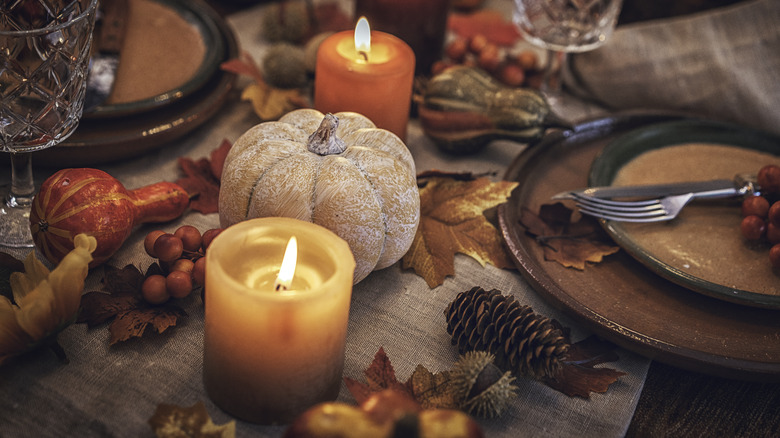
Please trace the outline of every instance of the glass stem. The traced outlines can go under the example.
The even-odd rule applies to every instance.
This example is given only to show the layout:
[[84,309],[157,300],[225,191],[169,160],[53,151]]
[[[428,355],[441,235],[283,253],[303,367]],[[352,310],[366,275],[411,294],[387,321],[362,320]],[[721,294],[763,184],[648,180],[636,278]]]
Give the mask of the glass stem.
[[546,62],[544,69],[544,78],[542,91],[553,95],[560,94],[562,89],[562,77],[561,75],[566,61],[567,53],[560,51],[548,50]]
[[33,197],[35,193],[34,181],[32,167],[32,158],[31,153],[11,153],[11,189],[6,198],[6,203],[9,207],[14,208],[20,207],[25,208],[29,208],[32,204]]

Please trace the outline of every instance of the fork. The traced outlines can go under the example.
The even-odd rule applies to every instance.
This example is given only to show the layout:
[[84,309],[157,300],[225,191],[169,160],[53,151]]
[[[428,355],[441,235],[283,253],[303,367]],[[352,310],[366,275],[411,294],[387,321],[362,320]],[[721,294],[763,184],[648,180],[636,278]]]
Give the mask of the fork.
[[702,198],[712,199],[738,196],[740,193],[717,191],[708,192],[688,193],[638,201],[618,201],[588,196],[572,193],[571,197],[581,213],[603,219],[626,222],[652,222],[667,221],[676,218],[684,207],[693,199]]

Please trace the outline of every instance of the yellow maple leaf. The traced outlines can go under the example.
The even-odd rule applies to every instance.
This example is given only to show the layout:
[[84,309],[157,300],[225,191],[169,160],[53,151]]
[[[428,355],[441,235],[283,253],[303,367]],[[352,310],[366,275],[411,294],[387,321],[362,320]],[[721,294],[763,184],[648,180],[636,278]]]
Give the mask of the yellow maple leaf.
[[201,400],[190,407],[184,407],[160,403],[154,414],[148,422],[158,438],[234,438],[236,433],[236,420],[220,425],[215,424],[209,415],[205,405]]
[[280,89],[271,87],[266,84],[253,83],[247,86],[242,93],[241,99],[250,101],[256,114],[263,120],[268,121],[277,119],[291,110],[301,107],[300,104],[304,99],[299,89]]
[[420,224],[410,249],[402,259],[402,267],[413,269],[417,274],[423,277],[431,288],[441,285],[446,277],[454,274],[454,257],[457,252],[475,258],[483,267],[487,262],[499,268],[513,268],[512,263],[505,251],[500,233],[484,216],[484,211],[506,202],[517,182],[493,182],[483,177],[467,180],[442,176],[435,176],[425,180],[426,184],[420,189],[421,209]]

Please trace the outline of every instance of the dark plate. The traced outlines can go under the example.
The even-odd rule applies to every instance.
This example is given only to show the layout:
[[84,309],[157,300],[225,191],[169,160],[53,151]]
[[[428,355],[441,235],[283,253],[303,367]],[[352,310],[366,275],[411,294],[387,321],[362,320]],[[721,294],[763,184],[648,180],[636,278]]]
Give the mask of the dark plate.
[[204,58],[197,70],[188,80],[174,88],[154,96],[136,101],[101,105],[88,113],[84,114],[84,119],[97,118],[123,117],[148,111],[163,107],[191,95],[205,85],[212,77],[225,57],[226,46],[224,40],[224,33],[217,21],[222,19],[205,3],[200,0],[154,0],[154,1],[174,10],[181,18],[198,30],[202,38],[205,48]]
[[600,263],[590,265],[583,271],[563,267],[557,263],[544,260],[543,249],[519,224],[518,219],[523,206],[536,211],[556,193],[587,185],[590,166],[597,154],[614,139],[632,130],[652,124],[681,119],[680,115],[657,113],[624,113],[610,117],[597,119],[579,125],[573,133],[552,133],[539,144],[521,153],[508,169],[504,179],[519,182],[508,202],[498,209],[499,225],[507,246],[521,274],[549,302],[599,335],[629,350],[674,366],[724,377],[762,381],[780,381],[780,311],[739,306],[697,293],[664,279],[645,267],[624,251],[608,256]]
[[[780,277],[772,269],[767,256],[767,248],[752,249],[746,246],[739,232],[740,213],[738,207],[720,202],[692,204],[685,209],[675,221],[650,224],[633,224],[602,220],[604,228],[619,245],[640,262],[659,275],[687,288],[720,299],[744,305],[780,309],[780,295],[775,294],[780,288]],[[688,120],[654,125],[631,132],[610,143],[593,161],[588,184],[594,186],[611,186],[620,169],[642,153],[683,144],[698,143],[702,149],[714,150],[713,145],[724,145],[746,151],[756,151],[776,156],[780,151],[780,138],[766,133],[724,123]],[[648,236],[656,242],[665,241],[687,243],[683,258],[662,249],[658,251],[644,244],[648,240]],[[738,173],[751,172],[755,174],[763,163],[757,162],[754,168],[744,169],[730,167],[730,163],[721,163],[719,167],[728,168],[727,173],[714,175],[699,175],[704,179],[730,178]],[[680,162],[675,168],[689,169],[691,173],[704,166],[694,157],[677,156]],[[674,181],[685,181],[687,174],[678,174]],[[643,183],[667,182],[655,180],[652,175],[650,180],[637,181]],[[713,162],[719,159],[713,151],[708,161]],[[718,263],[714,259],[727,260],[727,263]],[[762,279],[762,284],[758,287],[756,279]]]
[[[162,108],[120,118],[98,119],[83,119],[72,136],[59,145],[36,152],[34,158],[35,165],[61,168],[91,166],[138,156],[148,151],[156,149],[190,132],[212,118],[226,101],[230,92],[234,87],[237,76],[233,73],[217,70],[203,87],[194,93]],[[223,46],[223,61],[238,56],[238,46],[235,36],[227,23],[210,7],[203,5],[203,11],[208,13],[211,20],[219,29]],[[202,2],[193,0],[193,4]]]

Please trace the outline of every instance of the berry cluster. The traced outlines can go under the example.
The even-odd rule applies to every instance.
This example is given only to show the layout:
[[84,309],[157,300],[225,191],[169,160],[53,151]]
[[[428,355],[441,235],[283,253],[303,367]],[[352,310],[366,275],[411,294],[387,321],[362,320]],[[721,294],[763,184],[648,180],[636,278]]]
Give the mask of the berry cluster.
[[435,64],[432,69],[434,75],[454,65],[462,65],[478,67],[488,72],[499,81],[508,86],[515,87],[524,86],[533,86],[534,78],[542,79],[539,74],[538,57],[536,53],[530,50],[526,50],[516,54],[506,52],[490,41],[484,35],[478,34],[468,39],[460,38],[454,40],[445,47],[445,58]]
[[148,233],[144,240],[144,248],[149,255],[159,260],[163,274],[150,274],[145,280],[142,286],[142,297],[150,304],[163,304],[171,298],[183,298],[188,296],[195,286],[205,286],[205,253],[212,240],[223,230],[219,228],[210,229],[202,234],[196,227],[189,225],[182,225],[173,234],[158,230]]
[[742,214],[743,218],[740,226],[743,237],[751,241],[768,241],[772,246],[769,251],[769,260],[774,268],[780,268],[780,199],[780,166],[774,165],[768,165],[761,168],[758,174],[757,181],[761,190],[761,195],[751,196],[743,200],[742,207]]

